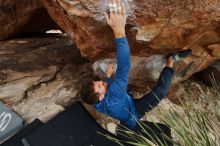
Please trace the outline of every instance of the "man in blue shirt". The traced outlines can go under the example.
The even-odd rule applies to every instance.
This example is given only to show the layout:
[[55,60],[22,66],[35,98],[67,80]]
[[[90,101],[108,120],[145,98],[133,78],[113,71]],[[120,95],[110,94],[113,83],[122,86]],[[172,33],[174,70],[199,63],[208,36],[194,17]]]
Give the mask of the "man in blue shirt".
[[81,97],[85,102],[89,104],[93,104],[97,111],[108,115],[114,118],[119,120],[130,128],[134,128],[137,124],[137,119],[141,118],[145,113],[149,111],[154,107],[167,95],[169,87],[170,87],[172,78],[174,73],[173,64],[175,60],[185,57],[190,54],[191,50],[184,51],[174,54],[173,54],[168,57],[166,66],[161,73],[157,83],[150,93],[146,94],[142,98],[135,100],[127,94],[127,88],[129,76],[130,66],[130,51],[125,33],[126,18],[125,7],[123,3],[119,0],[113,0],[109,2],[110,16],[106,12],[105,14],[108,25],[112,28],[115,36],[116,50],[117,68],[114,79],[110,78],[113,71],[112,66],[108,67],[106,72],[108,77],[107,81],[96,81],[90,78],[85,79],[82,83],[81,93]]

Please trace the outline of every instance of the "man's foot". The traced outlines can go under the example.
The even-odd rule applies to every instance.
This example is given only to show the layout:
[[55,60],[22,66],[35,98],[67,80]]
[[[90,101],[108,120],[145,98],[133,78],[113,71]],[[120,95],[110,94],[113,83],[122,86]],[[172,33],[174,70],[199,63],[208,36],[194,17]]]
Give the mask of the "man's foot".
[[191,55],[192,54],[192,50],[190,49],[186,49],[188,50],[185,50],[174,53],[169,54],[170,57],[171,55],[174,61],[178,61],[183,59]]

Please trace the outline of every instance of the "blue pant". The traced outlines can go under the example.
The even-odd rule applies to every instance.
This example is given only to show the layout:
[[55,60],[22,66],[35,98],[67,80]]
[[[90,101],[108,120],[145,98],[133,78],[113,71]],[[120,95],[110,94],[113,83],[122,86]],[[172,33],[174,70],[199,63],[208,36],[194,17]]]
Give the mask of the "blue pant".
[[135,99],[134,102],[139,115],[139,118],[141,118],[145,113],[150,111],[151,110],[160,103],[161,100],[166,96],[167,96],[169,88],[170,88],[172,78],[174,73],[174,69],[169,67],[165,67],[162,71],[160,75],[156,85],[152,90],[152,91],[147,94],[145,94],[142,98],[138,99]]

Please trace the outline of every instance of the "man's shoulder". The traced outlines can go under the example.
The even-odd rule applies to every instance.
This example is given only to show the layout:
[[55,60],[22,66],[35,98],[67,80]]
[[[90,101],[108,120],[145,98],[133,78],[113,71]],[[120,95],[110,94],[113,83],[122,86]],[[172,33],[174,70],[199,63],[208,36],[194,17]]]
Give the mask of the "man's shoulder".
[[109,104],[114,104],[121,103],[122,99],[123,101],[127,95],[127,92],[123,90],[116,86],[113,86],[111,87],[107,90],[106,95],[107,102],[111,103]]
[[110,93],[110,95],[114,95],[117,94],[115,95],[120,94],[123,92],[122,88],[121,88],[119,83],[116,82],[118,81],[113,81],[111,85],[108,87],[107,92],[108,93]]

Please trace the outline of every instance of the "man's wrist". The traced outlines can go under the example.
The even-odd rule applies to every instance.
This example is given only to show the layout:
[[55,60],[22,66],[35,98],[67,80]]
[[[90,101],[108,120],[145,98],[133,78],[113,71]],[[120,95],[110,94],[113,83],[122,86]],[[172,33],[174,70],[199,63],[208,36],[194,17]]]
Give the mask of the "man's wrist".
[[115,38],[118,38],[125,37],[125,31],[114,31]]

